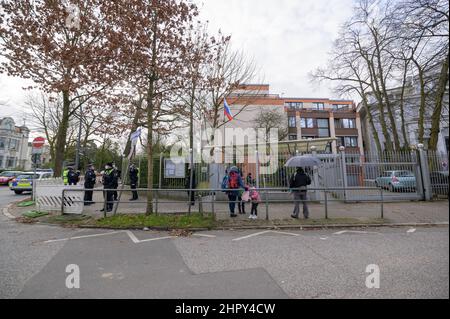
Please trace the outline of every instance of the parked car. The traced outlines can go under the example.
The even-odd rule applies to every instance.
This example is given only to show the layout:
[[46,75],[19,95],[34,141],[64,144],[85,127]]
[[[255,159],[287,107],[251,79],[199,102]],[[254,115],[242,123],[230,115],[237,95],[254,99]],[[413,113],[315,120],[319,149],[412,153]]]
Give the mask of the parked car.
[[394,170],[390,171],[384,171],[381,176],[377,177],[374,184],[378,187],[389,189],[389,191],[394,192],[399,190],[406,191],[414,191],[416,188],[416,179],[414,173],[408,170]]
[[26,191],[32,191],[33,187],[33,177],[34,175],[36,180],[37,179],[49,178],[53,176],[53,173],[49,172],[36,172],[35,176],[33,172],[24,172],[9,182],[9,188],[17,194],[21,194]]
[[430,177],[433,194],[450,196],[449,195],[449,171],[434,171],[430,173]]
[[17,171],[2,171],[4,172],[0,173],[0,185],[8,185],[11,180],[22,173],[23,172]]

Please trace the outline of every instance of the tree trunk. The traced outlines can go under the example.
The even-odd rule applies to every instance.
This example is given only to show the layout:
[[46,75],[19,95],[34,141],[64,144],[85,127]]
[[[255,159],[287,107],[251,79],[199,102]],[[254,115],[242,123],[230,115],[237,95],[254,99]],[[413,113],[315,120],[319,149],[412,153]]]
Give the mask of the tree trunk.
[[55,153],[54,164],[54,176],[58,177],[62,176],[64,156],[66,143],[67,133],[69,118],[70,103],[69,96],[69,91],[63,91],[63,110],[60,125],[57,132],[56,141]]
[[423,71],[418,64],[416,64],[418,68],[419,77],[420,85],[420,102],[419,109],[418,130],[418,139],[419,143],[424,143],[425,121],[425,101],[426,103],[424,76]]
[[154,107],[153,100],[154,82],[151,78],[150,82],[147,95],[147,125],[148,129],[147,136],[147,188],[149,189],[148,193],[147,200],[146,214],[153,214],[153,195],[152,191],[153,187],[153,111]]
[[136,109],[135,115],[134,115],[132,124],[131,129],[130,135],[128,137],[127,143],[125,148],[123,154],[125,157],[128,157],[131,151],[131,141],[130,136],[131,138],[131,133],[135,132],[137,130],[141,113],[139,107],[139,105]]
[[444,95],[446,90],[446,86],[449,78],[449,72],[448,74],[449,65],[448,54],[442,65],[439,80],[438,88],[436,94],[435,105],[431,119],[432,121],[431,127],[430,138],[429,142],[428,149],[436,151],[437,150],[437,146],[440,129],[440,124],[442,108],[443,100]]
[[403,146],[404,150],[409,148],[408,136],[407,136],[405,119],[404,114],[404,97],[406,84],[406,80],[408,67],[408,63],[405,63],[404,68],[402,83],[402,85],[401,94],[399,107],[400,111],[401,122],[403,139]]

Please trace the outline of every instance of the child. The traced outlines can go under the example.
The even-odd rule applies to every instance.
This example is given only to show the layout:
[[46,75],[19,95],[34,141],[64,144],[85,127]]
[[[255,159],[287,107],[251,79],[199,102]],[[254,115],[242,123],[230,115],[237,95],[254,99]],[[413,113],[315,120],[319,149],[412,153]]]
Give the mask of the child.
[[251,219],[257,219],[257,208],[258,204],[261,200],[260,194],[256,191],[255,187],[251,187],[249,193],[250,191],[250,199],[252,204],[251,207],[251,213],[249,217]]

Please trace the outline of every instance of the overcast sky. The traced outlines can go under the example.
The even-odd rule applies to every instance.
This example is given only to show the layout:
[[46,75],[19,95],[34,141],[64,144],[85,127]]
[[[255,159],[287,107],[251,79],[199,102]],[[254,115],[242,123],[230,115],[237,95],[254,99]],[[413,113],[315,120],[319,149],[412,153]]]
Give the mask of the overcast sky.
[[[317,67],[325,64],[334,39],[336,38],[339,26],[351,15],[353,0],[194,0],[199,4],[202,18],[209,21],[210,31],[215,32],[220,28],[224,34],[230,34],[232,38],[232,44],[235,49],[243,50],[249,57],[253,57],[260,70],[264,82],[270,84],[271,93],[282,93],[286,97],[314,97],[337,98],[326,85],[316,87],[309,83],[308,73]],[[24,103],[24,97],[25,93],[21,88],[29,83],[23,80],[0,75],[0,102],[7,102],[6,106],[0,106],[0,117],[11,116],[22,125],[25,112]]]

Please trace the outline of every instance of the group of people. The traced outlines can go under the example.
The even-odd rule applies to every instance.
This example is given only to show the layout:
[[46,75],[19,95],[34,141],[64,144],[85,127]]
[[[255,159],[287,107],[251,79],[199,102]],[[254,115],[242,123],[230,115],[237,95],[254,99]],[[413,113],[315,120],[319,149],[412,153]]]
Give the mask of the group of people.
[[[254,180],[249,172],[244,183],[243,174],[235,165],[228,170],[226,170],[221,187],[228,196],[229,203],[230,217],[234,217],[238,216],[235,212],[236,203],[237,203],[239,214],[246,214],[245,209],[245,204],[250,201],[251,205],[250,219],[257,219],[257,211],[258,205],[261,201],[261,196],[254,186]],[[289,180],[289,187],[292,192],[295,204],[293,213],[291,215],[292,218],[299,219],[300,205],[301,203],[303,206],[303,215],[305,219],[309,219],[309,211],[307,203],[307,186],[311,184],[311,179],[305,172],[303,168],[299,167]]]
[[[117,168],[113,162],[107,162],[103,170],[100,174],[102,177],[102,183],[105,190],[104,195],[106,202],[105,208],[100,211],[106,210],[108,212],[112,211],[114,202],[118,200],[118,194],[117,190],[121,176],[121,171]],[[84,205],[87,206],[94,204],[93,197],[93,191],[89,189],[94,189],[97,179],[97,175],[94,166],[91,162],[87,168],[84,178],[84,188],[86,189],[84,195]],[[132,191],[132,198],[129,200],[133,201],[138,199],[138,193],[136,190],[139,178],[139,170],[133,163],[129,167],[128,173],[130,184]],[[77,185],[80,179],[80,172],[75,170],[71,165],[64,170],[63,175],[64,185]]]
[[239,214],[246,214],[245,209],[245,205],[247,202],[251,203],[251,209],[249,217],[251,219],[257,219],[257,209],[261,199],[260,195],[254,186],[254,181],[250,172],[248,174],[244,183],[243,174],[235,165],[228,170],[226,170],[225,175],[222,181],[222,188],[228,197],[229,203],[230,217],[234,217],[238,216],[235,212],[236,204],[237,203]]

